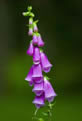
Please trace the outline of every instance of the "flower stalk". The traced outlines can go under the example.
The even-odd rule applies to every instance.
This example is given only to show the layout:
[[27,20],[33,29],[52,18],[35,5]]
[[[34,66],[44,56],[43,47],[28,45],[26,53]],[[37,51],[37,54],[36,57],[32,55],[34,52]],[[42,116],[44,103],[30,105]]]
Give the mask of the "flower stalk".
[[[34,17],[35,17],[34,13],[32,11],[32,6],[30,6],[28,7],[26,12],[23,12],[23,16],[28,17],[29,17],[29,23],[28,27],[29,27],[28,35],[31,36],[31,39],[29,47],[27,51],[27,53],[28,55],[33,57],[33,64],[28,73],[27,78],[26,76],[25,80],[28,81],[30,86],[33,86],[33,88],[32,92],[34,92],[36,96],[35,97],[34,102],[33,100],[33,104],[35,104],[36,108],[35,114],[33,115],[37,116],[36,115],[38,111],[41,107],[45,106],[45,101],[48,101],[49,103],[48,108],[49,108],[47,112],[42,114],[45,116],[50,116],[51,118],[52,114],[52,108],[54,104],[51,103],[53,102],[55,97],[57,96],[50,82],[49,83],[49,79],[48,77],[43,75],[43,72],[45,72],[45,74],[49,72],[50,72],[50,71],[52,67],[52,65],[48,59],[48,58],[44,52],[42,48],[45,44],[40,33],[38,31],[38,25],[37,27],[38,20],[34,21]],[[44,121],[44,119],[43,118],[39,118],[35,117],[35,119],[37,119],[39,121]]]

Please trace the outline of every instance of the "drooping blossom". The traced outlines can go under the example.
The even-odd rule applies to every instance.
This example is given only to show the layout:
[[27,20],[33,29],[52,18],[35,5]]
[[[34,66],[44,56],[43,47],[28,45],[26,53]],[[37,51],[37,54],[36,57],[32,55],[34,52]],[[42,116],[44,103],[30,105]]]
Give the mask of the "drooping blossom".
[[44,43],[40,34],[37,38],[38,40],[38,45],[39,47],[43,47],[44,45]]
[[40,62],[40,49],[38,47],[34,47],[33,58],[34,65],[35,64],[39,64]]
[[45,99],[49,101],[50,102],[52,102],[57,95],[56,94],[52,86],[49,81],[45,78],[44,79],[44,87]]
[[51,70],[52,65],[49,61],[46,55],[42,52],[40,52],[41,59],[41,63],[43,71],[47,73]]
[[33,44],[36,45],[38,44],[37,34],[36,36],[34,33],[33,38]]
[[28,55],[32,56],[34,51],[34,47],[32,41],[31,41],[28,49],[27,52]]
[[26,78],[24,79],[27,81],[28,81],[30,86],[34,85],[33,84],[33,80],[32,78],[33,72],[33,66],[32,66]]
[[39,63],[38,65],[34,65],[33,68],[33,72],[32,79],[33,79],[35,83],[41,83],[43,80],[43,78],[41,66]]
[[39,108],[45,105],[45,101],[44,103],[45,99],[45,97],[43,93],[41,96],[36,96],[33,102],[36,106],[38,108]]
[[40,82],[42,83],[35,83],[34,86],[33,90],[32,90],[37,96],[41,96],[43,94],[44,90],[44,82]]

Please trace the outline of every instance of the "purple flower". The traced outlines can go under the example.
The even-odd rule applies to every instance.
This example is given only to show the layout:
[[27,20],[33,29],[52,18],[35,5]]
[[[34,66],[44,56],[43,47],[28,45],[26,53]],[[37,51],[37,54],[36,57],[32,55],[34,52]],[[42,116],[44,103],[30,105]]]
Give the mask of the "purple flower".
[[38,40],[36,35],[33,35],[33,44],[36,45],[38,44]]
[[33,34],[33,30],[34,29],[30,28],[29,29],[28,35],[31,36]]
[[38,47],[35,47],[34,50],[33,56],[33,60],[34,64],[39,64],[40,62],[40,51]]
[[34,85],[33,84],[32,76],[33,74],[33,66],[32,66],[26,78],[24,79],[29,82],[30,86]]
[[34,49],[33,44],[34,43],[30,42],[30,45],[27,51],[27,54],[31,56],[33,55],[33,51]]
[[45,97],[44,99],[44,94],[40,96],[36,96],[33,102],[36,106],[38,108],[42,107],[43,105],[44,107],[45,102],[44,104],[45,99],[44,101]]
[[[38,27],[37,26],[38,20],[34,21],[33,20],[35,19],[33,19],[35,16],[33,12],[31,12],[32,8],[30,5],[28,8],[28,11],[23,13],[24,16],[29,16],[29,27],[28,36],[29,34],[32,38],[32,42],[31,40],[28,50],[27,48],[27,54],[33,57],[33,63],[34,63],[32,67],[31,67],[29,72],[28,73],[27,78],[26,76],[25,80],[28,81],[30,86],[34,85],[33,86],[33,90],[32,90],[35,94],[36,96],[33,102],[35,105],[37,109],[35,113],[36,115],[37,110],[41,107],[45,105],[45,103],[46,99],[49,103],[53,101],[56,95],[56,94],[51,84],[48,80],[48,78],[43,76],[42,71],[46,72],[47,74],[51,69],[52,65],[48,59],[46,55],[40,48],[41,47],[43,47],[45,43],[44,42],[42,38],[42,37],[38,31]],[[48,105],[51,107],[52,107],[52,105]]]
[[43,47],[44,45],[44,43],[40,35],[38,37],[38,45],[39,47]]
[[44,79],[44,87],[45,99],[49,101],[50,102],[52,102],[53,101],[55,96],[57,96],[49,81],[45,78]]
[[42,52],[40,52],[41,59],[41,63],[43,71],[47,73],[51,70],[52,65],[49,61],[46,55]]
[[43,78],[41,66],[39,63],[38,65],[34,65],[33,68],[33,72],[32,79],[33,79],[35,83],[41,83],[43,80]]
[[36,24],[34,26],[34,32],[37,32],[38,30],[38,28]]
[[38,84],[37,85],[35,82],[34,87],[32,91],[38,96],[41,96],[44,91],[44,82],[42,82]]

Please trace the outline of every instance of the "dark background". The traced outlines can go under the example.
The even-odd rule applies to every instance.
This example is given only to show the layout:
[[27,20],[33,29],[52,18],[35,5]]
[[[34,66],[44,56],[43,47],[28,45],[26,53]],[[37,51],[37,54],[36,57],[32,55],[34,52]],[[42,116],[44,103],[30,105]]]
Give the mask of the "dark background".
[[31,121],[32,117],[33,114],[35,110],[35,106],[31,103],[34,98],[34,94],[32,93],[32,89],[25,80],[24,80],[32,64],[32,58],[27,55],[26,56],[26,51],[29,45],[29,42],[31,38],[27,36],[28,28],[27,29],[26,25],[28,22],[28,18],[26,18],[22,16],[22,12],[25,11],[28,5],[32,5],[33,7],[33,11],[36,15],[35,20],[39,18],[39,25],[38,23],[39,30],[45,42],[45,45],[44,50],[52,64],[53,64],[53,67],[51,71],[48,75],[51,79],[50,80],[55,90],[58,95],[55,99],[56,103],[53,110],[53,114],[52,121],[82,121],[82,1],[80,0],[0,0],[0,121]]

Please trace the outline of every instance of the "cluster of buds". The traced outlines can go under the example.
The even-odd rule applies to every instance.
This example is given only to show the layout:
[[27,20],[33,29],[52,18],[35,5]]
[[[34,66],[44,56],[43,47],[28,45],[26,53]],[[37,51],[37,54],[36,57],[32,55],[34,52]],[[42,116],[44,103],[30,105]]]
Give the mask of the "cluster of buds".
[[24,16],[29,16],[29,30],[28,35],[32,37],[32,40],[30,42],[29,49],[28,47],[27,53],[28,55],[33,57],[33,63],[32,67],[31,67],[29,72],[26,78],[24,79],[27,81],[28,81],[30,86],[33,86],[33,90],[32,90],[35,94],[36,96],[33,102],[37,108],[39,108],[45,105],[45,101],[48,101],[50,103],[53,101],[56,95],[56,94],[50,82],[49,83],[49,79],[46,75],[45,77],[42,72],[48,73],[49,72],[50,72],[52,65],[48,59],[48,58],[44,52],[43,52],[42,48],[44,45],[45,44],[39,32],[38,31],[37,22],[39,21],[35,21],[33,20],[35,15],[31,12],[32,8],[33,7],[28,7],[28,11],[23,13]]

